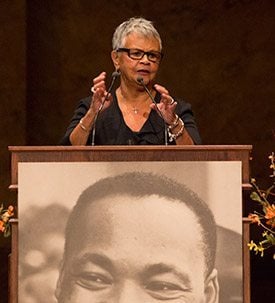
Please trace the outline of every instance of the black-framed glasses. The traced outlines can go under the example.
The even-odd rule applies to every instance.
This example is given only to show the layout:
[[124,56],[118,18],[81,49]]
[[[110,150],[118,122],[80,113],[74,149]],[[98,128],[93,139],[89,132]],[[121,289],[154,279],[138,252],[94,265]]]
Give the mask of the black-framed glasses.
[[119,48],[115,51],[120,52],[126,52],[129,57],[134,60],[141,60],[144,56],[145,55],[147,56],[148,60],[154,63],[159,63],[161,60],[163,56],[164,55],[160,52],[156,51],[152,51],[146,52],[142,50],[138,49],[120,48]]

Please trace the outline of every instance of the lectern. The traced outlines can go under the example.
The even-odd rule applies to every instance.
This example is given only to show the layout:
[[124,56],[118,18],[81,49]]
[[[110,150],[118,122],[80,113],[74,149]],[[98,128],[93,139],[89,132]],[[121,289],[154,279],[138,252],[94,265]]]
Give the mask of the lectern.
[[[162,162],[192,162],[205,161],[203,162],[232,161],[236,161],[241,163],[241,184],[243,195],[243,204],[246,191],[250,191],[250,173],[249,169],[252,146],[248,145],[205,145],[201,146],[106,146],[84,147],[43,146],[12,146],[8,148],[11,153],[11,182],[10,189],[18,191],[18,167],[19,163],[50,163],[93,162],[97,163],[104,162],[129,162],[129,166],[133,162],[158,162],[160,166]],[[9,303],[18,303],[18,224],[19,219],[12,220],[12,247],[10,259],[9,288]],[[249,222],[243,214],[242,223],[243,221],[243,302],[250,303],[250,266],[249,251],[247,247],[249,240]]]

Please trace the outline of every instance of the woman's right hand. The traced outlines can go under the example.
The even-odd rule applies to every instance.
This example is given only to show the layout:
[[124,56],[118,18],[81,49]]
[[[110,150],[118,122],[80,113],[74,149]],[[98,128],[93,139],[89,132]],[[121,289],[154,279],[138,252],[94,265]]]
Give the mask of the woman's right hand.
[[107,95],[106,87],[105,82],[106,76],[106,72],[103,72],[93,79],[93,85],[91,89],[93,93],[91,102],[90,107],[86,113],[81,119],[70,135],[70,141],[72,145],[86,145],[89,136],[96,118],[99,112],[104,110],[109,107],[113,99],[111,94]]
[[90,110],[95,113],[97,113],[99,109],[100,110],[102,111],[109,107],[111,103],[113,100],[112,95],[109,93],[108,97],[107,95],[105,79],[106,81],[106,72],[103,72],[93,79],[93,85],[91,89],[92,93],[93,92],[91,105],[90,106]]

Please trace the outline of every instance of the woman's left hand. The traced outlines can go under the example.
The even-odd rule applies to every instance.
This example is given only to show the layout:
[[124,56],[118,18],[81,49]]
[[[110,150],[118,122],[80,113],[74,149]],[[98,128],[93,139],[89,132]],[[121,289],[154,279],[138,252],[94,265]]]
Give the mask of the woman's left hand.
[[175,120],[176,115],[175,114],[175,110],[177,103],[170,95],[168,90],[164,87],[160,85],[156,84],[155,83],[154,88],[161,94],[161,98],[160,101],[156,106],[153,102],[153,104],[151,104],[151,108],[161,113],[162,117],[168,125],[172,124]]

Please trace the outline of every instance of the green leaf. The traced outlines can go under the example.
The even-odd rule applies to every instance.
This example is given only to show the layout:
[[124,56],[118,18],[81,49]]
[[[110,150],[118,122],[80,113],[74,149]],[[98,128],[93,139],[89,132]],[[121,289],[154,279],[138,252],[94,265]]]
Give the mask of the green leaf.
[[261,199],[261,198],[257,192],[253,191],[250,195],[250,197],[251,199],[260,203],[264,203],[263,202]]
[[268,197],[271,192],[272,192],[275,187],[274,185],[270,186],[266,191],[266,199]]

